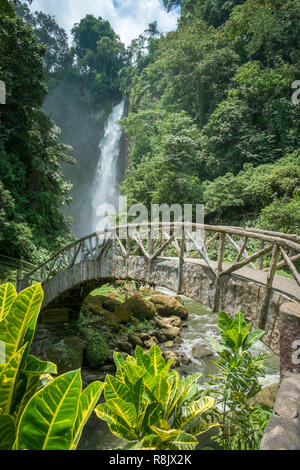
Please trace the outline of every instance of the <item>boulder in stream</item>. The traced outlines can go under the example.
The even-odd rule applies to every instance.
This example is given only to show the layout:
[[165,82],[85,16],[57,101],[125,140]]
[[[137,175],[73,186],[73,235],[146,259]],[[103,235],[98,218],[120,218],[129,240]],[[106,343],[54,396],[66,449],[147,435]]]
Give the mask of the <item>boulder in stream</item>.
[[200,358],[212,356],[214,355],[214,352],[212,350],[205,346],[200,344],[195,344],[192,349],[192,356],[195,358]]
[[272,384],[265,387],[253,397],[249,399],[248,403],[253,406],[265,405],[271,408],[273,408],[275,403],[276,398],[279,388],[279,383],[274,383],[276,384]]
[[181,332],[180,328],[174,327],[170,328],[165,328],[161,330],[161,332],[167,339],[172,341],[173,340],[178,336],[179,336]]
[[156,317],[155,321],[156,325],[160,328],[172,328],[174,327],[179,328],[182,326],[182,322],[181,319],[177,316],[173,315],[169,317]]
[[145,299],[140,293],[136,293],[118,307],[116,308],[115,313],[120,322],[129,322],[132,314],[134,317],[141,320],[144,319],[150,320],[156,315],[156,311],[154,305],[150,302]]
[[159,315],[165,317],[169,317],[173,315],[179,317],[183,320],[188,318],[188,311],[182,304],[179,300],[174,297],[161,293],[156,293],[150,296],[150,300],[154,305],[158,314]]
[[[138,345],[138,346],[143,347],[143,342],[139,335],[135,333],[129,333],[128,336],[128,342],[134,347]],[[150,339],[150,336],[149,338],[146,339]]]

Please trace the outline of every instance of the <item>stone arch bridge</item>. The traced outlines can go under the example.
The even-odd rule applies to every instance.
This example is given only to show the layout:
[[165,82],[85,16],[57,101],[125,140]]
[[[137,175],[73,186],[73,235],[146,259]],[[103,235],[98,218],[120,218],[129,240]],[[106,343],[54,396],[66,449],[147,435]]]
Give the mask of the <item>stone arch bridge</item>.
[[[289,302],[300,303],[300,275],[295,265],[300,258],[300,236],[267,231],[234,227],[176,223],[146,223],[138,226],[130,224],[125,226],[111,227],[102,232],[92,234],[80,239],[64,248],[43,264],[29,272],[18,270],[17,290],[23,289],[35,282],[41,282],[45,294],[42,315],[56,315],[58,311],[71,318],[77,318],[84,298],[94,289],[105,283],[117,280],[134,280],[168,288],[197,300],[214,311],[224,310],[232,314],[241,310],[248,319],[253,321],[253,325],[265,330],[264,342],[279,354],[279,314],[282,304]],[[277,272],[286,266],[291,277],[282,276]]]

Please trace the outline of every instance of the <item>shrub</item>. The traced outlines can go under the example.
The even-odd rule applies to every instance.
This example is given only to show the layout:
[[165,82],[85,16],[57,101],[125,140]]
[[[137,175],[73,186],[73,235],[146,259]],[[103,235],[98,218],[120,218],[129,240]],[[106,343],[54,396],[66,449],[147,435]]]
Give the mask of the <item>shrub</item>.
[[217,425],[197,422],[197,418],[214,405],[214,399],[207,396],[199,398],[197,380],[202,374],[198,373],[182,379],[176,370],[168,373],[173,361],[165,362],[157,345],[153,345],[147,355],[141,347],[137,346],[135,351],[136,359],[131,356],[127,357],[126,362],[120,353],[115,353],[114,357],[117,368],[116,377],[107,374],[104,385],[104,394],[106,402],[98,406],[95,411],[99,418],[106,421],[112,433],[118,437],[130,441],[125,448],[130,449],[173,449],[188,450],[195,449],[197,442],[197,436]]
[[220,312],[217,326],[221,332],[221,343],[210,340],[217,352],[219,357],[217,362],[213,361],[217,367],[217,375],[209,377],[210,394],[216,397],[216,404],[205,417],[209,420],[216,420],[220,423],[219,434],[213,437],[222,448],[228,450],[254,450],[260,448],[260,443],[272,412],[270,408],[264,406],[254,407],[249,404],[249,399],[257,394],[261,389],[259,382],[259,376],[264,376],[263,363],[265,355],[261,354],[256,357],[252,357],[249,348],[257,342],[263,335],[265,331],[259,330],[251,331],[251,323],[246,324],[243,313],[236,313],[234,320],[224,312]]
[[54,379],[50,374],[57,374],[56,365],[50,362],[44,362],[29,354],[43,297],[43,292],[40,284],[34,285],[17,294],[12,284],[5,284],[0,287],[0,342],[2,354],[0,358],[0,450],[64,450],[75,449],[80,439],[83,427],[98,401],[104,385],[99,382],[92,383],[82,393],[82,386],[80,370],[71,371]]

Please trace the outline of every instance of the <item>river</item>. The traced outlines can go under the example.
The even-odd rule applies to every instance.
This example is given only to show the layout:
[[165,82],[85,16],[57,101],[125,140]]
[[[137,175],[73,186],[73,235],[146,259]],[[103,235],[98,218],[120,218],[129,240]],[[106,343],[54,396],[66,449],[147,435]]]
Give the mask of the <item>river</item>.
[[[184,366],[178,369],[184,375],[189,375],[199,371],[203,374],[199,381],[203,387],[207,376],[212,374],[216,371],[216,367],[212,362],[217,356],[198,359],[194,358],[192,354],[193,347],[197,344],[208,346],[208,342],[207,338],[219,339],[218,330],[216,326],[218,315],[213,313],[207,308],[197,301],[182,296],[185,305],[189,312],[188,326],[182,330],[181,338],[183,343],[176,350],[183,353],[190,358],[192,362],[188,366]],[[84,450],[104,450],[120,448],[123,443],[120,439],[111,434],[106,423],[98,419],[94,413],[84,431],[80,444],[79,449]],[[263,353],[268,355],[265,360],[265,377],[261,378],[260,382],[262,386],[270,385],[279,381],[279,357],[273,353],[270,349],[261,342],[254,345],[251,350],[255,354]],[[158,289],[168,294],[175,294],[170,291],[165,289]]]

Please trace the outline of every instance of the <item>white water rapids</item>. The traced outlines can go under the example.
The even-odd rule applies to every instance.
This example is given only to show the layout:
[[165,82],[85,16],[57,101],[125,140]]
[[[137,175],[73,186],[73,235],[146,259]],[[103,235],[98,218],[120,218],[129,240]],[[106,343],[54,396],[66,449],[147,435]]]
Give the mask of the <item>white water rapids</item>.
[[118,167],[120,152],[120,144],[122,135],[122,131],[117,122],[123,118],[125,106],[125,98],[119,104],[114,107],[107,120],[105,128],[104,135],[99,144],[100,154],[95,177],[92,188],[92,218],[89,233],[99,230],[103,222],[101,216],[104,212],[113,213],[113,207],[118,214],[119,181],[118,174]]

